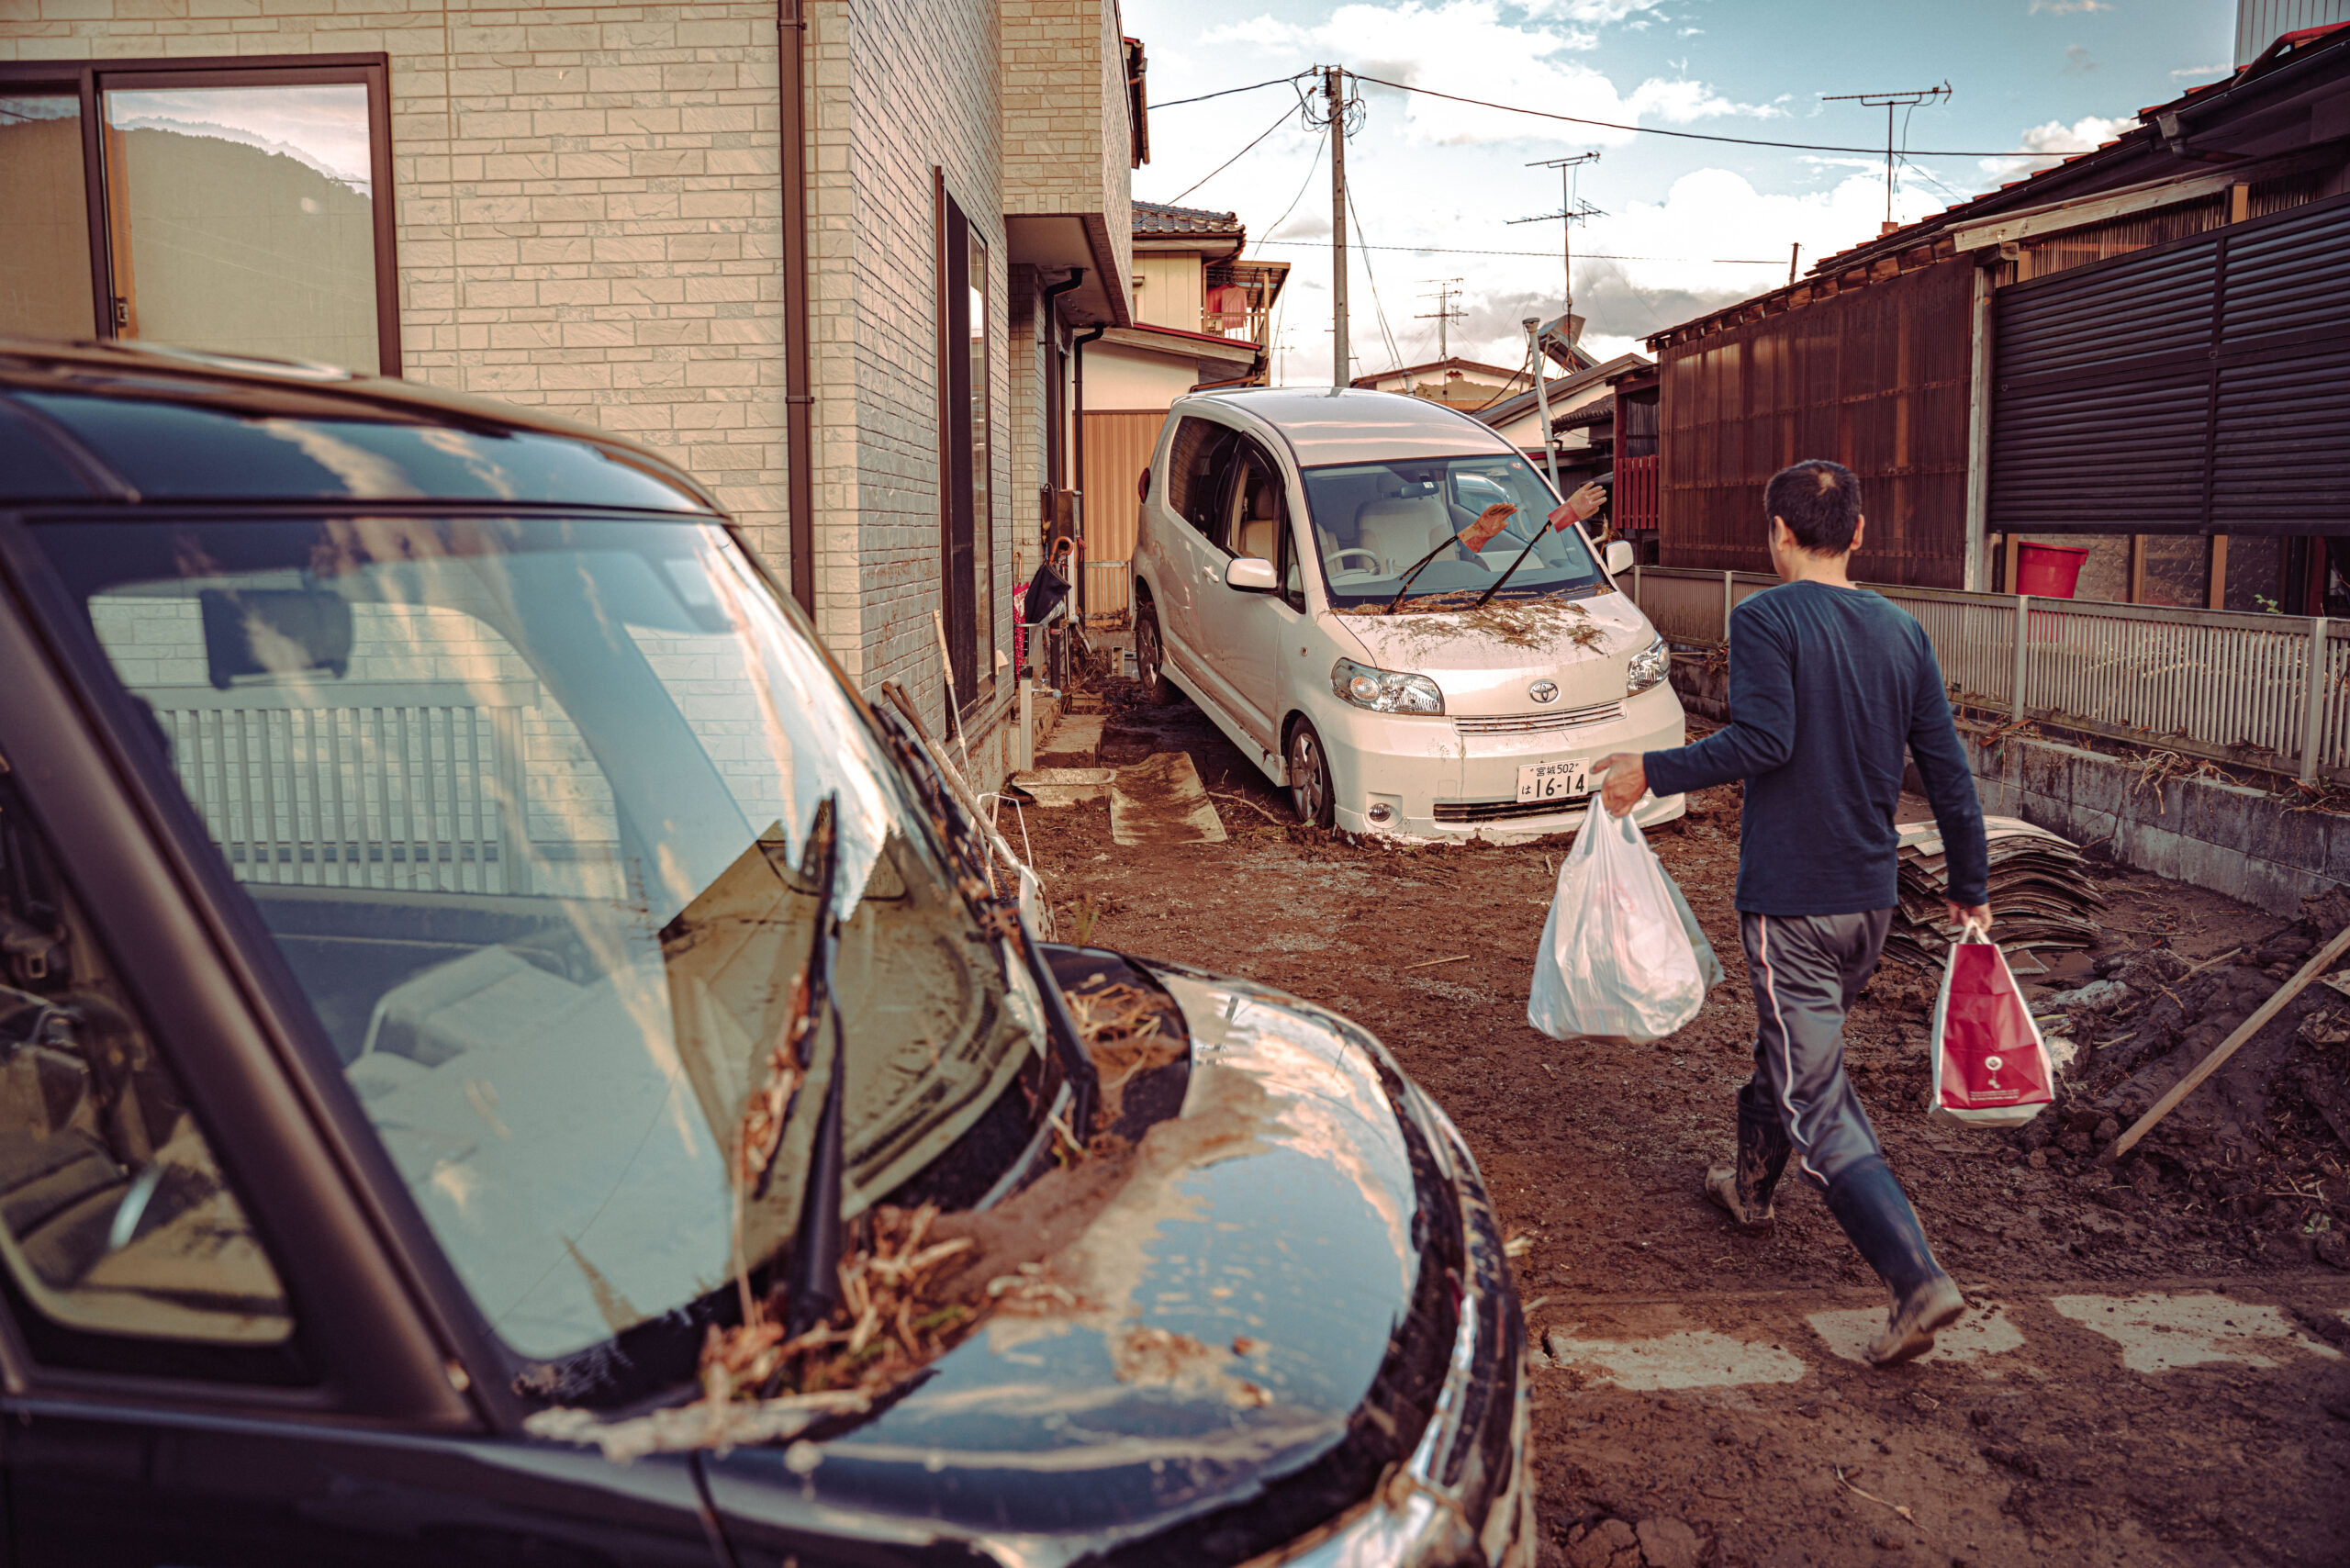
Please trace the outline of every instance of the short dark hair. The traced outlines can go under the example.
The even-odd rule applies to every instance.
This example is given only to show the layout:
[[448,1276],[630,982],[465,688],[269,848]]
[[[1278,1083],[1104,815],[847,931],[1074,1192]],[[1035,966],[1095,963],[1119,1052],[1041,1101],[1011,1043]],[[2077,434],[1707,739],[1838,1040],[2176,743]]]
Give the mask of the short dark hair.
[[1814,459],[1798,462],[1780,471],[1769,482],[1765,496],[1766,516],[1785,521],[1799,546],[1814,554],[1839,555],[1849,551],[1863,507],[1859,479],[1848,468],[1831,461]]

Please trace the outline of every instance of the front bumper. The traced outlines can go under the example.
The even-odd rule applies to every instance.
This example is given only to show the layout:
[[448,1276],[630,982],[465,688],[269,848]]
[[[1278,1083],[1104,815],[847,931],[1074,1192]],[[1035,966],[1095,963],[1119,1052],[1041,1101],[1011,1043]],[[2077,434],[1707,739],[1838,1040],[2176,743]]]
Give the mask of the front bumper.
[[[1373,1495],[1319,1530],[1248,1565],[1257,1568],[1532,1568],[1536,1559],[1535,1480],[1523,1316],[1505,1259],[1505,1238],[1470,1149],[1447,1114],[1414,1085],[1404,1090],[1410,1114],[1459,1194],[1462,1259],[1457,1325],[1444,1379],[1431,1415],[1407,1461],[1390,1470]],[[1342,1016],[1301,1005],[1317,1015],[1393,1066],[1374,1038]]]
[[[1328,712],[1312,715],[1325,740],[1333,777],[1336,826],[1344,831],[1413,839],[1471,839],[1509,843],[1578,828],[1584,817],[1585,799],[1559,802],[1554,809],[1527,811],[1515,801],[1519,767],[1540,761],[1596,758],[1617,752],[1638,753],[1680,746],[1686,739],[1685,715],[1668,684],[1624,700],[1619,716],[1550,729],[1494,733],[1478,728],[1478,720],[1371,713],[1331,699]],[[1680,817],[1686,808],[1682,796],[1648,799],[1635,812],[1636,820],[1645,827]],[[1373,807],[1384,807],[1385,820],[1373,820]]]

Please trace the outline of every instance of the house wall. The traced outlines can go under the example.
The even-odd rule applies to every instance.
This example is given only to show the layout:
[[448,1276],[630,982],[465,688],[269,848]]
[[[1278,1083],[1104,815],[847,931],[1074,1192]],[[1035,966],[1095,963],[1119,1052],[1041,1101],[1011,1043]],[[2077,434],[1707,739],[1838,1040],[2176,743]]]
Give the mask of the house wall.
[[[824,319],[812,331],[822,430],[817,438],[819,488],[855,484],[856,496],[834,506],[819,494],[819,627],[854,680],[869,690],[886,678],[901,681],[928,717],[946,718],[944,676],[932,612],[938,606],[941,543],[937,222],[930,170],[942,168],[946,190],[989,245],[994,440],[990,442],[997,585],[1008,585],[1012,487],[1006,271],[993,42],[986,9],[939,0],[856,0],[811,8],[824,55],[818,67],[817,179],[822,251],[811,258],[811,296],[825,300]],[[995,646],[1009,644],[1001,591],[982,595]],[[983,681],[991,663],[984,632],[979,660]]]
[[1089,411],[1164,409],[1200,381],[1198,361],[1187,356],[1180,360],[1102,342],[1086,347],[1084,367],[1086,406]]
[[1874,581],[1956,588],[1964,575],[1973,263],[1958,256],[1665,348],[1662,355],[1660,542],[1662,566],[1753,571],[1770,570],[1765,537],[1758,525],[1764,487],[1775,471],[1797,460],[1829,457],[1860,476],[1869,526],[1853,570]]
[[1203,265],[1197,252],[1146,252],[1134,256],[1131,274],[1141,281],[1134,300],[1136,320],[1196,332],[1203,329]]
[[787,565],[776,28],[772,4],[707,0],[666,7],[585,4],[553,11],[451,0],[428,11],[308,0],[211,6],[141,0],[27,0],[0,11],[0,60],[388,53],[402,350],[408,376],[596,423],[664,451],[710,486],[779,570]]
[[1004,212],[1015,215],[1083,213],[1093,241],[1112,258],[1108,268],[1122,290],[1134,270],[1129,173],[1132,144],[1120,20],[1116,0],[996,0],[1002,84]]
[[[1494,428],[1504,438],[1523,450],[1539,449],[1542,442],[1540,409],[1537,405],[1528,409],[1522,415]],[[1603,383],[1595,383],[1571,393],[1551,395],[1550,411],[1553,419],[1609,395],[1609,388]]]

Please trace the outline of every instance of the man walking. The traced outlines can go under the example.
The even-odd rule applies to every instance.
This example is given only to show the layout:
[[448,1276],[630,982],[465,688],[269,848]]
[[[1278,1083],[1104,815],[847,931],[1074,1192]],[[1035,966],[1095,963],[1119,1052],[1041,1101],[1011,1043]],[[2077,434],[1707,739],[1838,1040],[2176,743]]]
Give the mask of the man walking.
[[1746,1228],[1768,1226],[1773,1192],[1792,1153],[1854,1245],[1893,1294],[1887,1327],[1867,1350],[1874,1365],[1893,1365],[1923,1353],[1964,1307],[1961,1292],[1937,1262],[1844,1070],[1841,1028],[1847,1010],[1875,968],[1897,899],[1897,836],[1893,829],[1907,749],[1918,764],[1947,854],[1950,919],[1987,923],[1987,851],[1979,806],[1930,643],[1916,620],[1881,596],[1852,586],[1847,567],[1865,532],[1857,478],[1840,465],[1813,459],[1782,470],[1765,490],[1771,554],[1782,584],[1740,603],[1729,621],[1730,724],[1680,749],[1602,758],[1604,806],[1621,816],[1651,790],[1661,796],[1743,779],[1740,857],[1735,900],[1758,1017],[1753,1077],[1739,1092],[1737,1163],[1707,1171],[1706,1193]]

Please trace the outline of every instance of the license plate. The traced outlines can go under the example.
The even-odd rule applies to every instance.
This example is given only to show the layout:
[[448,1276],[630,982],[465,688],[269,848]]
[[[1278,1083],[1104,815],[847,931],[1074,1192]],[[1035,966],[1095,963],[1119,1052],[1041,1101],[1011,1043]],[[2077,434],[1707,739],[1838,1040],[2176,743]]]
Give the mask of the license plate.
[[1590,791],[1587,761],[1549,761],[1521,766],[1517,771],[1516,801],[1520,803],[1557,801],[1563,801],[1587,795]]

